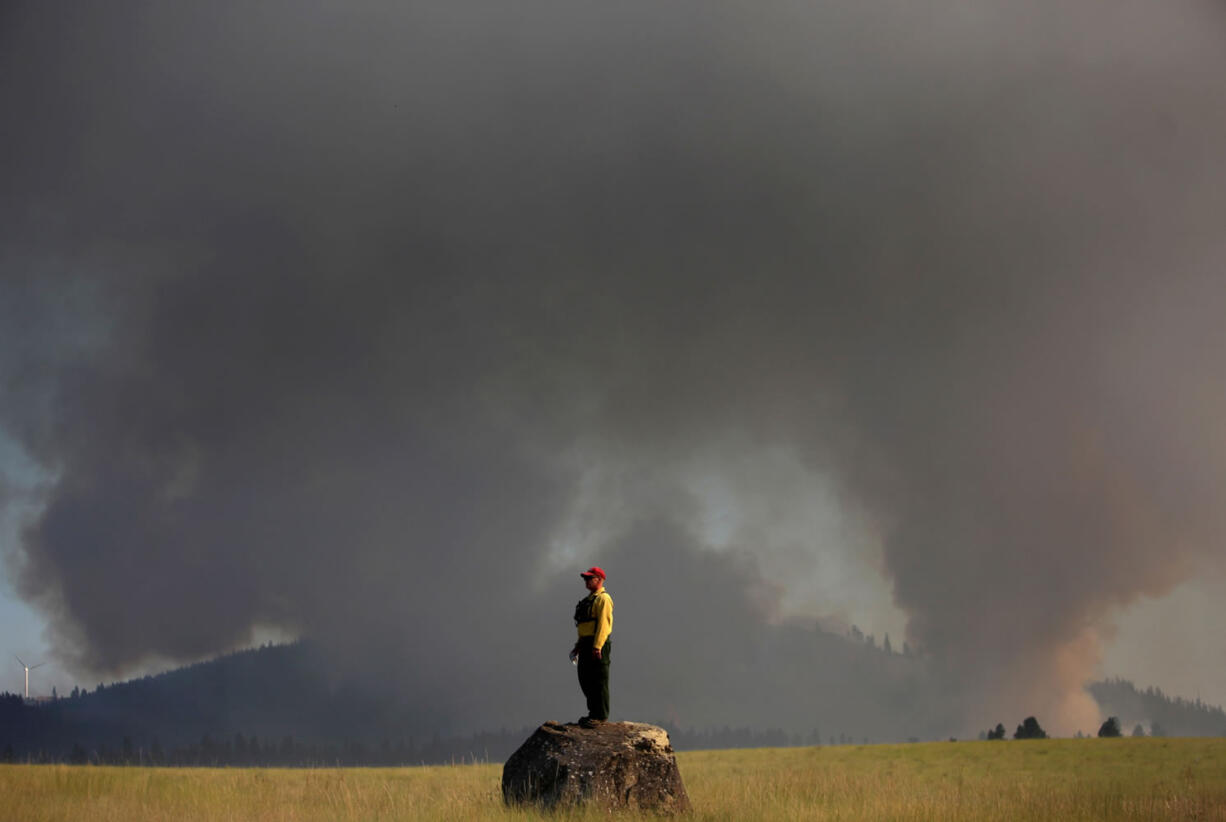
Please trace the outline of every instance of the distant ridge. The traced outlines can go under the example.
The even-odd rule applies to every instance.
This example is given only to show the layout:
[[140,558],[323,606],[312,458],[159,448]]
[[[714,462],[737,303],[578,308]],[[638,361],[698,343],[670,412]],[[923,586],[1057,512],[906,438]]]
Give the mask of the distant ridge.
[[1190,701],[1180,697],[1167,697],[1160,688],[1149,687],[1142,691],[1131,682],[1120,678],[1112,678],[1104,681],[1092,683],[1088,689],[1105,713],[1119,718],[1123,733],[1128,734],[1139,723],[1148,734],[1163,736],[1189,737],[1202,736],[1226,736],[1226,711],[1221,707],[1202,703],[1200,699]]
[[[428,729],[429,708],[405,713],[388,692],[361,690],[328,680],[326,663],[315,644],[303,641],[240,651],[159,674],[107,685],[32,707],[15,695],[0,697],[0,755],[7,759],[48,761],[163,762],[185,764],[381,764],[437,761],[491,755],[500,745],[501,734],[480,734],[449,745]],[[509,751],[522,737],[522,728],[505,735]]]
[[[365,687],[331,681],[322,651],[308,640],[235,652],[156,675],[108,685],[34,705],[15,694],[0,695],[0,758],[10,761],[48,761],[268,765],[355,764],[411,764],[472,760],[501,761],[514,750],[532,728],[504,728],[462,737],[443,737],[428,705],[404,708],[391,688]],[[1147,733],[1175,736],[1226,736],[1226,713],[1222,708],[1167,695],[1153,688],[1142,691],[1126,680],[1111,679],[1088,686],[1106,715],[1119,716],[1125,735],[1139,723]],[[895,741],[907,738],[841,732],[824,738],[817,729],[722,728],[686,729],[661,721],[678,749],[780,746]],[[908,658],[829,634],[824,635],[867,660],[881,655],[890,668],[914,663]]]

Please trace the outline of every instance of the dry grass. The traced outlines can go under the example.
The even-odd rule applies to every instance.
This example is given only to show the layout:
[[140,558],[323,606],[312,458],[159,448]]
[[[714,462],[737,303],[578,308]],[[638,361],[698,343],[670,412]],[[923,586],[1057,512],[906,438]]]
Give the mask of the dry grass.
[[[1226,739],[1123,739],[942,743],[823,748],[690,752],[678,757],[699,820],[930,819],[954,820],[1055,819],[1067,820],[1178,819],[1226,820]],[[535,811],[504,808],[499,791],[500,765],[378,769],[170,769],[0,765],[0,819],[25,822],[187,820],[249,820],[296,822],[335,820],[523,820],[542,818]],[[571,820],[606,818],[596,813],[566,813],[543,817]]]
[[1179,818],[1226,820],[1226,740],[1098,739],[984,743],[978,742],[766,750],[747,752],[694,752],[683,758],[683,772],[700,816],[706,819],[789,819],[992,820],[1037,819],[1082,820]]

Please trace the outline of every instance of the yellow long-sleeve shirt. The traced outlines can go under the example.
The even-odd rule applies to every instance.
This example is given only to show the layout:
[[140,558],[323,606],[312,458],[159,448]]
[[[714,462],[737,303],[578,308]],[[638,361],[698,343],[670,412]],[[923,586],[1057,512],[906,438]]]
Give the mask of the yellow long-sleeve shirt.
[[613,622],[613,602],[610,596],[603,586],[591,595],[594,599],[592,607],[593,620],[578,622],[577,629],[579,638],[593,636],[593,648],[601,649],[611,634]]

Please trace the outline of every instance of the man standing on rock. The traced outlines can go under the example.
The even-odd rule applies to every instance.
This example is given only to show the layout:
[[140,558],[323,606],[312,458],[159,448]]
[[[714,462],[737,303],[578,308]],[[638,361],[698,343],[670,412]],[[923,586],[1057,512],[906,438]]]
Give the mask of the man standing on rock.
[[579,724],[585,727],[595,727],[609,719],[609,680],[611,645],[610,637],[613,623],[613,601],[603,586],[607,575],[601,568],[594,566],[581,574],[589,594],[576,605],[574,617],[579,637],[571,652],[571,660],[577,660],[579,682],[587,703],[588,714],[581,719]]

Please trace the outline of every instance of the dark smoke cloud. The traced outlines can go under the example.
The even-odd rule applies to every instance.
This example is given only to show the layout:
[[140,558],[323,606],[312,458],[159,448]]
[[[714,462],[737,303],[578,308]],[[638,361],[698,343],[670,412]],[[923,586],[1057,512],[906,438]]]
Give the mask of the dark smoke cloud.
[[836,486],[841,503],[879,542],[910,641],[930,655],[960,731],[997,712],[1043,711],[1057,730],[1090,727],[1082,688],[1114,609],[1220,564],[1223,393],[1220,373],[1226,118],[1220,106],[1220,8],[1091,2],[1028,5],[943,3],[557,6],[550,4],[214,4],[200,10],[132,3],[58,10],[31,3],[6,10],[0,70],[8,183],[2,196],[5,428],[55,480],[11,559],[22,593],[48,611],[61,654],[82,669],[119,672],[152,657],[187,660],[245,643],[258,625],[321,638],[351,670],[396,687],[455,727],[538,719],[574,688],[545,674],[568,647],[567,609],[580,591],[569,565],[614,568],[627,705],[697,722],[769,721],[753,678],[779,687],[814,670],[753,667],[787,579],[763,579],[750,543],[713,553],[687,472],[783,448]]

